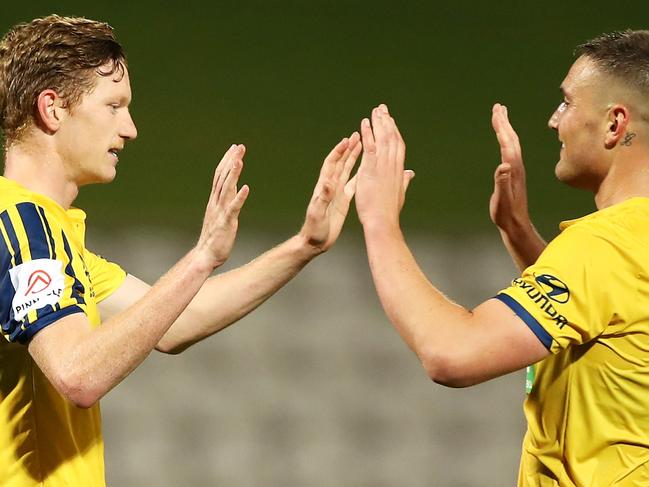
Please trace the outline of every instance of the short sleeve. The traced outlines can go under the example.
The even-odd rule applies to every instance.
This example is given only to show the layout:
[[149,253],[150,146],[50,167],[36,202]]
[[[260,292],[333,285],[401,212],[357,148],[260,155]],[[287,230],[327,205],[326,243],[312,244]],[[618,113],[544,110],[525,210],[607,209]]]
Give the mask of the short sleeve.
[[535,264],[526,269],[521,276],[513,281],[510,287],[500,292],[496,297],[510,307],[527,325],[550,351],[556,353],[569,346],[586,343],[601,335],[615,316],[615,296],[622,288],[632,286],[622,251],[612,240],[583,229],[573,227],[567,229],[548,245]]
[[75,260],[71,241],[55,218],[49,216],[43,208],[31,202],[24,202],[8,208],[0,213],[0,321],[3,336],[9,341],[26,344],[38,331],[68,315],[85,311],[84,286],[75,269]]
[[127,274],[119,265],[108,261],[102,257],[86,250],[84,255],[86,264],[90,277],[95,295],[95,299],[97,303],[101,302],[113,293],[121,286],[125,279]]

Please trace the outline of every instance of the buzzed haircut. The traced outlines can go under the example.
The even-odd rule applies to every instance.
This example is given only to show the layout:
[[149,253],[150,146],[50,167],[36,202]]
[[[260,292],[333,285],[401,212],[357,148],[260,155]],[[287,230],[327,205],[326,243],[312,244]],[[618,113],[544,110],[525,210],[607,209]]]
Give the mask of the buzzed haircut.
[[617,31],[599,36],[578,46],[575,51],[576,57],[585,56],[592,60],[602,71],[622,81],[635,88],[643,95],[649,96],[649,30],[628,30]]
[[106,23],[78,17],[66,17],[51,15],[13,26],[0,42],[0,127],[5,137],[5,149],[18,140],[33,123],[39,94],[46,89],[54,90],[62,99],[66,108],[71,109],[80,101],[83,95],[93,90],[97,75],[108,76],[125,69],[126,59],[122,46],[117,41],[111,26]]

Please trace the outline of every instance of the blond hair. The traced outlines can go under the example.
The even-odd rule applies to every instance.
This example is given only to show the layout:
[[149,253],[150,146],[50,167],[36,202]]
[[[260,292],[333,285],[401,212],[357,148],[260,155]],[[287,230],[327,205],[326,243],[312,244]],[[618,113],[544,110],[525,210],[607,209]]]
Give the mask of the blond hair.
[[0,41],[0,127],[4,134],[6,148],[19,139],[35,120],[36,104],[39,94],[46,89],[52,89],[63,99],[66,108],[72,109],[80,100],[82,96],[93,89],[96,79],[95,74],[108,76],[125,69],[126,59],[121,45],[117,42],[113,30],[108,24],[83,18],[51,15],[14,26]]

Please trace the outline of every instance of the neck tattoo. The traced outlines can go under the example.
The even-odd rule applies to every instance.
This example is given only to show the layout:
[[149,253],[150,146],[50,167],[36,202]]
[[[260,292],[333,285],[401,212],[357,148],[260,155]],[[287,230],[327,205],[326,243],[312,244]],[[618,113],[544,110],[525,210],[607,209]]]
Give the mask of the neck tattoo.
[[632,144],[632,139],[637,136],[636,135],[635,133],[626,133],[624,139],[621,143],[621,145],[626,146],[631,146]]

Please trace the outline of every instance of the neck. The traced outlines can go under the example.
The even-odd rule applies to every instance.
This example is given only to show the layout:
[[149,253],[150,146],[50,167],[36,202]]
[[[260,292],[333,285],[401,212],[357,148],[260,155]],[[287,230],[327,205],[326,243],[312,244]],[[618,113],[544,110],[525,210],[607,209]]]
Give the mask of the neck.
[[619,158],[611,165],[609,170],[599,187],[595,192],[595,202],[598,209],[602,209],[622,202],[633,197],[649,197],[649,153],[637,151],[634,153],[624,154],[624,158]]
[[67,172],[62,160],[56,153],[36,144],[15,144],[8,148],[6,154],[4,176],[18,183],[31,191],[47,196],[66,209],[70,207],[78,194],[79,186],[67,176]]

